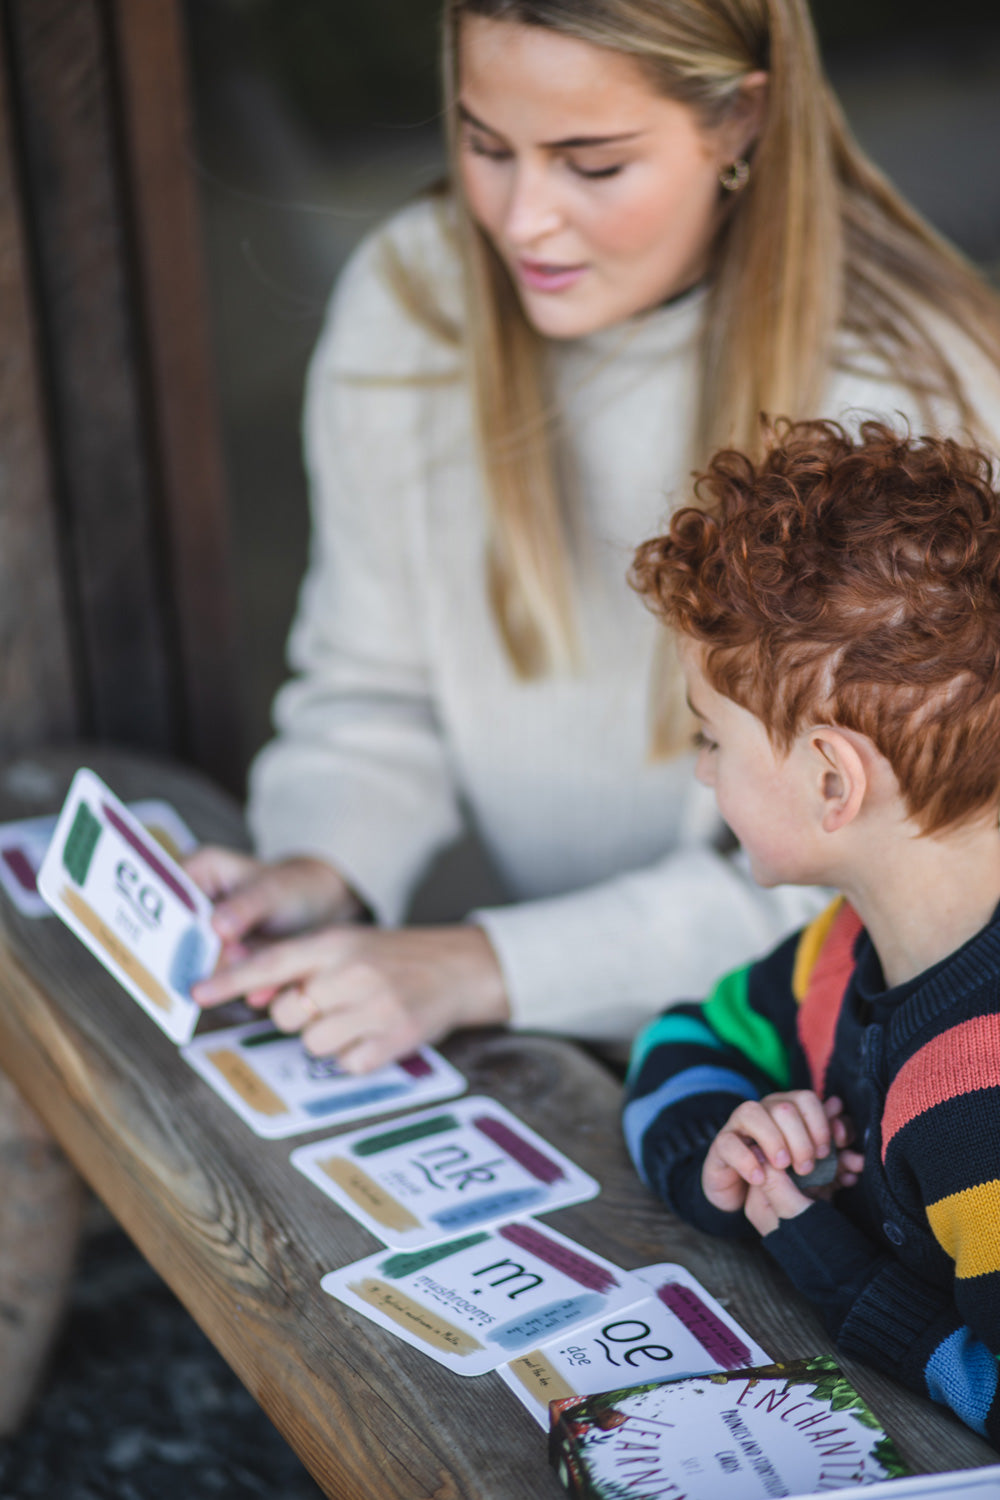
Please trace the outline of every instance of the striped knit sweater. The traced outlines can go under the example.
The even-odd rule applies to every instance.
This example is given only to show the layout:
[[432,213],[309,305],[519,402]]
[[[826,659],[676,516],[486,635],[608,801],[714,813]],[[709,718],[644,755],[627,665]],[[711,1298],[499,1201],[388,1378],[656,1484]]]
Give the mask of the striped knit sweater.
[[636,1042],[627,1088],[624,1133],[643,1180],[678,1214],[709,1232],[754,1237],[745,1216],[715,1210],[701,1193],[701,1168],[710,1143],[740,1101],[787,1088],[814,1088],[821,1097],[838,1095],[855,1121],[866,1164],[859,1184],[783,1223],[762,1241],[804,1295],[820,1307],[840,1348],[952,1408],[967,1424],[1000,1446],[998,1359],[1000,1355],[1000,915],[955,953],[907,984],[886,991],[875,951],[851,907],[840,901],[762,961],[724,977],[704,1004],[677,1007],[650,1024]]

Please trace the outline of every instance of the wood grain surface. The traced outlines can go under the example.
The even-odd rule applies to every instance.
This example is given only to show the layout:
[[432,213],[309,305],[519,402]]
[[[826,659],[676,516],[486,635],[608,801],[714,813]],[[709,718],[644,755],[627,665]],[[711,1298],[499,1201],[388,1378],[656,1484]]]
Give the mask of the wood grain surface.
[[[0,1051],[5,1067],[83,1174],[206,1331],[329,1495],[341,1500],[554,1498],[563,1493],[547,1465],[545,1437],[495,1375],[463,1380],[327,1297],[318,1287],[321,1274],[377,1250],[377,1241],[288,1166],[293,1141],[260,1142],[180,1059],[175,1048],[56,919],[28,922],[3,903],[4,962],[0,966]],[[629,1269],[663,1259],[686,1264],[776,1358],[830,1351],[817,1319],[758,1251],[709,1240],[675,1221],[641,1187],[627,1159],[619,1130],[620,1088],[611,1075],[580,1050],[558,1039],[494,1032],[455,1038],[445,1049],[475,1090],[495,1096],[600,1180],[603,1193],[593,1202],[547,1216],[548,1223]],[[994,1461],[993,1451],[945,1412],[844,1359],[842,1363],[918,1471],[973,1466]],[[172,768],[123,756],[96,754],[83,757],[125,798],[158,795],[172,802],[202,838],[240,840],[238,810],[205,782]],[[0,776],[0,820],[56,806],[79,759],[62,752],[32,758]]]

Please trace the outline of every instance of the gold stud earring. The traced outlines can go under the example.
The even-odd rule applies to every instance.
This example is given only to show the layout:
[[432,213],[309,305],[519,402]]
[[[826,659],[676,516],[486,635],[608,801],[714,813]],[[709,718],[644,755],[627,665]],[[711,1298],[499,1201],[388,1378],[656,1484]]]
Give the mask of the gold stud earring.
[[720,171],[719,178],[721,185],[727,192],[734,193],[741,191],[748,183],[750,176],[750,164],[745,158],[740,157]]

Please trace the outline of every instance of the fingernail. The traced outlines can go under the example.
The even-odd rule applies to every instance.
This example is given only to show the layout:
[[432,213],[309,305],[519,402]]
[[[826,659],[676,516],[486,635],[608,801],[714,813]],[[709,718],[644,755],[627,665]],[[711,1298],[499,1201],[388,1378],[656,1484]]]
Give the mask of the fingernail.
[[785,1150],[779,1150],[776,1156],[776,1164],[780,1167],[786,1167],[790,1161],[789,1153]]

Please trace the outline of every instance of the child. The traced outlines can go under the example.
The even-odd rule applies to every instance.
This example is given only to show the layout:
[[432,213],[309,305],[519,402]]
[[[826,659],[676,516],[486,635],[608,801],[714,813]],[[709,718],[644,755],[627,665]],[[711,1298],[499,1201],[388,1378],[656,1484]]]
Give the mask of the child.
[[[653,609],[680,632],[690,703],[700,725],[697,775],[710,785],[760,884],[813,882],[844,893],[820,918],[765,959],[722,980],[704,1005],[677,1007],[646,1027],[634,1048],[624,1122],[629,1148],[643,1178],[673,1210],[700,1228],[725,1235],[758,1235],[798,1288],[821,1309],[840,1348],[953,1408],[969,1425],[1000,1446],[1000,829],[1000,501],[986,455],[950,441],[905,438],[869,422],[855,442],[833,423],[785,424],[758,465],[736,451],[718,454],[695,489],[705,508],[676,513],[668,534],[639,548],[632,579]],[[823,1201],[804,1193],[787,1169],[804,1174],[839,1150],[838,1176]]]

